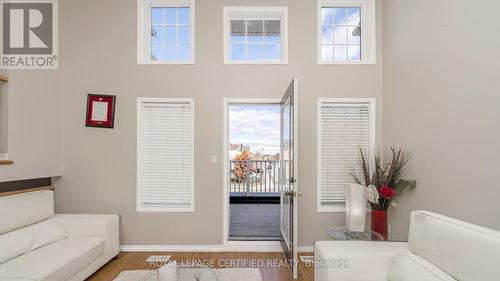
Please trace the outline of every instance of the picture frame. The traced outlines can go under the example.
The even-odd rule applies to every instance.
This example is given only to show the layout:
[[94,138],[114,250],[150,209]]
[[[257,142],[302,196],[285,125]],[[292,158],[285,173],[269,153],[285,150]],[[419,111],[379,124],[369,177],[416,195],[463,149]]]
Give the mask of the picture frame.
[[115,95],[89,94],[88,93],[87,100],[86,119],[85,126],[88,127],[104,128],[113,129],[114,127],[114,120],[116,99]]

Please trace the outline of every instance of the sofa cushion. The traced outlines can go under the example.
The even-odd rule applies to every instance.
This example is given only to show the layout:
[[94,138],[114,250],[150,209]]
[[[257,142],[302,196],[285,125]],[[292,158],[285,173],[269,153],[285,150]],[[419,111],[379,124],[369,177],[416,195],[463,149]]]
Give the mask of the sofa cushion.
[[29,251],[32,247],[34,245],[35,239],[34,235],[32,233],[20,230],[16,231],[0,235],[0,265],[20,255]]
[[407,244],[403,242],[396,242],[362,241],[319,241],[315,243],[314,251],[315,265],[315,280],[326,281],[340,281],[351,280],[376,281],[387,280],[388,273],[389,269],[400,252],[407,249]]
[[52,221],[48,220],[24,228],[17,231],[25,231],[29,232],[33,234],[35,238],[34,243],[29,251],[31,251],[54,242],[68,237],[67,232],[59,225]]
[[0,236],[0,260],[0,264],[18,256],[59,240],[66,238],[68,235],[62,227],[51,221],[42,221],[42,222],[17,230],[1,235]]
[[429,212],[421,211],[416,211],[412,213],[409,233],[409,247],[410,251],[437,266],[457,280],[466,281],[498,281],[500,274],[499,258],[500,248],[500,232]]
[[19,278],[48,281],[55,280],[66,280],[84,268],[93,261],[103,254],[105,244],[103,238],[67,238],[39,248],[0,265],[0,280],[3,278]]
[[450,276],[434,265],[416,255],[412,254],[407,250],[406,250],[401,253],[398,256],[391,267],[389,272],[388,281],[423,281],[421,280],[430,281],[457,281]]
[[54,208],[53,191],[47,190],[39,191],[0,197],[0,234],[7,233],[33,224],[50,218],[54,216]]

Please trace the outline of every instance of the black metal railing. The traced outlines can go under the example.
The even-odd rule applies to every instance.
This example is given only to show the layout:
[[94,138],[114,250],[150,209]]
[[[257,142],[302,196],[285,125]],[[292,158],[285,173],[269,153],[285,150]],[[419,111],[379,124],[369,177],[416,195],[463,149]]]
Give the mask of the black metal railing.
[[279,161],[275,160],[230,160],[230,165],[229,169],[230,177],[230,191],[232,197],[239,196],[243,196],[247,197],[252,196],[265,196],[270,197],[279,196],[279,185],[278,181],[279,169]]

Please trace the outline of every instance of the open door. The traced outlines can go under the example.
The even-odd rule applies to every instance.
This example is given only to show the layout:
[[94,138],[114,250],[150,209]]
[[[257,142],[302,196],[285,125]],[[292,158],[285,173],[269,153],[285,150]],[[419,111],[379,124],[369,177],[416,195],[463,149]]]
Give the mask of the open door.
[[297,181],[296,176],[298,175],[297,166],[297,145],[296,141],[297,137],[297,79],[293,79],[281,101],[281,108],[280,113],[281,117],[280,150],[280,197],[281,217],[280,226],[282,237],[282,243],[286,259],[289,264],[293,278],[297,279],[297,198],[300,194],[297,189]]

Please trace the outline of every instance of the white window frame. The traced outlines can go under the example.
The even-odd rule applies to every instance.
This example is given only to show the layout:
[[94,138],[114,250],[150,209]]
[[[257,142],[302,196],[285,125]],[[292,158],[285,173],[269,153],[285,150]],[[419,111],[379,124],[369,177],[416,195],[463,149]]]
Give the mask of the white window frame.
[[[317,60],[319,65],[353,65],[376,64],[376,17],[375,0],[317,0]],[[361,61],[323,61],[321,55],[322,22],[322,7],[361,7]]]
[[[227,6],[223,8],[223,32],[224,36],[223,49],[224,64],[288,64],[288,7],[231,7]],[[231,31],[230,24],[231,20],[281,20],[281,58],[279,61],[269,60],[231,60]]]
[[[372,156],[375,149],[376,139],[376,102],[375,98],[318,98],[317,105],[317,189],[317,212],[322,213],[345,213],[346,211],[345,205],[343,206],[322,206],[321,201],[321,174],[322,152],[321,154],[322,142],[321,117],[321,105],[324,103],[337,103],[341,104],[352,103],[362,103],[369,104],[370,108],[369,127],[369,148],[368,155]],[[366,211],[371,211],[368,207]]]
[[[194,170],[195,164],[194,160],[195,126],[195,104],[193,98],[167,98],[145,97],[139,97],[137,100],[137,166],[136,207],[137,213],[162,213],[166,212],[177,213],[190,213],[195,212],[195,177]],[[153,207],[144,208],[141,203],[141,179],[140,175],[142,159],[140,150],[141,144],[141,136],[142,110],[141,105],[145,102],[174,103],[191,103],[191,118],[192,122],[191,127],[191,138],[192,142],[191,149],[191,161],[192,165],[191,174],[191,199],[190,208],[181,209],[164,207],[158,208],[151,208]]]
[[[137,64],[170,64],[189,65],[195,63],[195,0],[137,0],[138,5],[137,9],[138,13],[137,18],[137,30],[138,34],[137,47]],[[190,7],[190,61],[155,61],[151,60],[151,9],[154,7]]]

